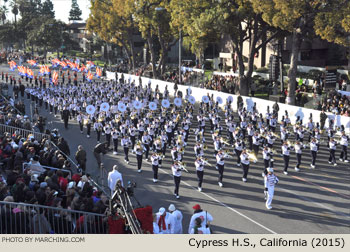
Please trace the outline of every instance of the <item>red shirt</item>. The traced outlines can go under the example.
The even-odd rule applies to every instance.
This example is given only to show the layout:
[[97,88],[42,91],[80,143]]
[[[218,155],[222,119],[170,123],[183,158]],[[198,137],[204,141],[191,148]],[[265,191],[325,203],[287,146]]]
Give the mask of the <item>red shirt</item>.
[[65,192],[67,187],[68,181],[67,179],[63,177],[59,177],[58,182],[60,186],[61,190]]

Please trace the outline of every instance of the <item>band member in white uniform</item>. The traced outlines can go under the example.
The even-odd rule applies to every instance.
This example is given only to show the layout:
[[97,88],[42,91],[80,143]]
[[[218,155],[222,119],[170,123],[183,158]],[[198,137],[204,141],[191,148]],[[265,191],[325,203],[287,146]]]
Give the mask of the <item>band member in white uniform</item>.
[[349,140],[349,137],[345,135],[345,133],[346,132],[342,131],[342,137],[341,135],[340,145],[342,146],[342,150],[340,155],[340,159],[339,160],[343,162],[343,161],[347,163],[349,162],[347,153],[347,149]]
[[202,157],[197,157],[196,161],[195,162],[196,171],[198,180],[198,191],[201,192],[202,190],[202,185],[204,173],[204,163],[202,159],[200,158]]
[[219,151],[216,156],[216,165],[219,172],[219,174],[218,183],[220,187],[223,187],[223,182],[222,184],[224,169],[224,165],[225,159],[224,154],[222,150],[219,150]]
[[243,182],[247,182],[247,177],[249,169],[250,162],[248,152],[247,154],[246,149],[243,149],[243,150],[240,156],[241,160],[242,167],[243,171],[243,175],[242,180]]
[[337,166],[335,155],[335,154],[337,143],[334,139],[335,138],[331,137],[329,143],[329,149],[330,153],[329,160],[329,164],[334,164],[332,165]]
[[270,210],[272,208],[271,204],[273,199],[275,187],[279,180],[278,180],[277,176],[275,176],[273,172],[273,168],[267,168],[267,171],[268,173],[264,178],[265,193],[266,199],[266,208]]
[[315,168],[315,164],[318,150],[318,143],[315,137],[313,137],[310,143],[310,152],[311,150],[312,163],[310,164],[311,168]]
[[178,200],[180,198],[179,193],[179,187],[181,179],[181,174],[182,170],[180,166],[178,161],[175,161],[173,165],[172,166],[172,172],[174,179],[175,186],[174,193],[174,194]]
[[158,180],[158,173],[159,159],[159,155],[156,155],[158,154],[154,152],[151,157],[152,166],[153,174],[153,181],[155,184]]

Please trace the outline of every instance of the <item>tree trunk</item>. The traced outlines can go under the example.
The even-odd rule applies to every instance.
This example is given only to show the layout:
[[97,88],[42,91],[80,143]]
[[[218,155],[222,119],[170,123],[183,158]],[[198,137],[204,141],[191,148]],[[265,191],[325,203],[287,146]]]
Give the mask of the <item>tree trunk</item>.
[[132,30],[130,30],[128,31],[129,37],[130,48],[131,58],[131,63],[133,70],[134,75],[135,73],[135,50],[134,45],[133,34]]
[[152,68],[153,76],[154,79],[157,79],[158,77],[156,66],[155,57],[155,52],[153,47],[153,43],[151,33],[149,30],[148,33],[147,40],[150,53],[151,59]]
[[296,80],[296,76],[298,63],[298,56],[302,40],[301,35],[297,33],[298,32],[294,30],[292,34],[292,47],[291,52],[290,67],[288,73],[289,82],[288,87],[288,95],[286,101],[287,104],[294,105],[295,103]]

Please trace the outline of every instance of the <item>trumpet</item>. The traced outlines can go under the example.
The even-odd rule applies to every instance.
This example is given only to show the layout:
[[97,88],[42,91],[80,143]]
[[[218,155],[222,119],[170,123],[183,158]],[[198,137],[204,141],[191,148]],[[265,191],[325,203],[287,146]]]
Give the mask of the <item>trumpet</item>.
[[89,121],[88,119],[84,119],[83,124],[86,125],[90,122]]
[[203,150],[207,150],[208,148],[206,144],[203,145]]
[[156,155],[160,160],[161,158],[161,160],[165,158],[165,156],[163,154],[159,153],[155,153],[155,157]]
[[184,149],[185,151],[184,147],[181,147],[179,151],[179,152],[184,153]]

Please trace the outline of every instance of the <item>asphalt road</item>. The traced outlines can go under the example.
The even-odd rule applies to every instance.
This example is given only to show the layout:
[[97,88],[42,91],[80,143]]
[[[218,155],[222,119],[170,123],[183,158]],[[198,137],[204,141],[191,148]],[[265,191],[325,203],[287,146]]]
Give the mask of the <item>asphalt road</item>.
[[[300,172],[293,171],[296,162],[295,153],[291,151],[291,158],[288,176],[283,174],[283,161],[281,157],[275,157],[275,172],[280,181],[275,190],[275,195],[272,203],[273,209],[268,211],[265,207],[263,180],[261,176],[263,165],[261,154],[259,161],[255,164],[251,164],[247,184],[241,181],[242,169],[236,166],[236,156],[225,162],[224,187],[220,188],[217,183],[218,173],[215,167],[205,167],[204,183],[202,192],[197,192],[197,181],[194,164],[194,153],[193,149],[194,139],[193,129],[197,123],[193,121],[189,143],[184,156],[184,160],[190,173],[183,172],[180,187],[180,199],[176,199],[173,194],[174,184],[171,172],[171,157],[169,149],[159,173],[159,182],[155,185],[152,180],[153,176],[151,165],[143,162],[143,173],[137,173],[136,160],[135,155],[130,155],[130,165],[125,164],[123,153],[114,156],[111,151],[103,157],[107,172],[111,171],[113,165],[118,163],[125,182],[130,181],[136,182],[135,195],[142,206],[151,205],[156,213],[160,207],[168,207],[172,202],[184,214],[183,225],[184,232],[187,232],[189,221],[193,211],[192,206],[198,204],[214,216],[213,228],[214,233],[231,234],[241,233],[256,234],[268,234],[272,233],[283,234],[302,234],[314,233],[319,234],[350,233],[350,164],[338,161],[338,166],[334,167],[328,164],[329,153],[325,145],[321,145],[316,164],[316,169],[310,169],[311,157],[309,150],[304,150]],[[39,114],[47,117],[47,121],[52,121],[53,128],[58,128],[61,135],[68,141],[73,158],[78,145],[82,144],[88,153],[87,172],[96,178],[99,174],[96,163],[92,153],[94,147],[97,143],[96,134],[92,131],[91,138],[86,138],[86,128],[81,135],[77,124],[74,120],[69,120],[69,129],[65,130],[61,119],[50,114],[42,107]],[[211,164],[215,164],[213,153],[213,146],[207,125],[206,134],[208,149],[205,154]],[[339,147],[335,154],[338,160],[340,152]],[[280,150],[280,145],[276,140],[275,148]],[[8,67],[1,67],[1,71],[8,71]],[[29,101],[24,98],[27,108],[29,108]],[[264,113],[266,108],[258,108]]]

